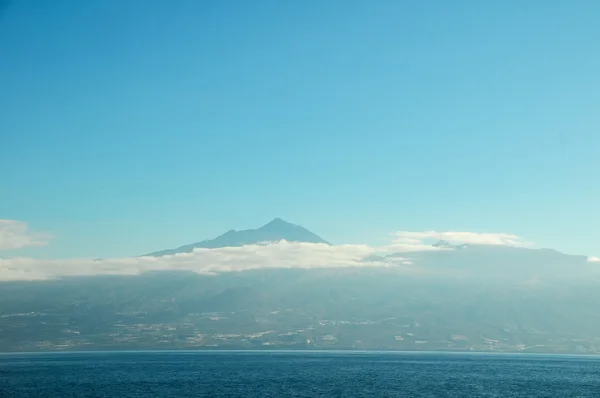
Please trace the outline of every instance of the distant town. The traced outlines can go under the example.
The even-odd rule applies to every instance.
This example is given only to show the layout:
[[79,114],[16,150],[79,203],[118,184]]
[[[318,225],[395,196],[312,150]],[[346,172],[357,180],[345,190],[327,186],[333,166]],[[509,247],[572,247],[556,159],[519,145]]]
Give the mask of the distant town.
[[[26,333],[24,329],[35,328],[39,331],[46,330],[38,339],[23,341],[16,345],[7,346],[4,338],[0,337],[0,349],[11,351],[50,351],[164,349],[252,349],[317,350],[381,350],[438,351],[513,352],[600,354],[600,338],[589,340],[555,336],[540,330],[518,330],[513,324],[504,326],[500,337],[478,333],[448,334],[422,326],[417,319],[399,319],[392,317],[382,319],[354,320],[309,319],[302,311],[291,309],[274,309],[260,314],[250,314],[246,311],[190,313],[179,323],[151,323],[116,321],[98,332],[82,332],[81,328],[67,320],[59,321],[55,315],[37,312],[0,315],[0,328],[4,335]],[[287,328],[280,326],[291,318],[304,319],[303,327]],[[123,313],[118,315],[128,318],[143,315],[139,314]],[[236,331],[232,326],[236,324],[243,325],[243,331]],[[248,323],[249,318],[261,321]],[[257,328],[261,323],[265,325],[264,329]]]

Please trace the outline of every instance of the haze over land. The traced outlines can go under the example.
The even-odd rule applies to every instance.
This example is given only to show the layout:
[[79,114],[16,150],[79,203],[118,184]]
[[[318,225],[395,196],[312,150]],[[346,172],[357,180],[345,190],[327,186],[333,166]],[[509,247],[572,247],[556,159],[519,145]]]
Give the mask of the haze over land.
[[[466,350],[512,352],[564,352],[595,353],[600,351],[600,312],[596,304],[600,298],[598,265],[593,257],[563,254],[554,250],[532,248],[533,244],[515,235],[460,232],[396,232],[391,243],[376,248],[366,245],[334,245],[301,226],[277,218],[260,228],[240,231],[231,230],[216,238],[133,258],[82,260],[41,260],[22,258],[0,258],[0,351],[184,348],[188,349],[267,348],[303,349],[310,348],[428,350]],[[10,232],[4,221],[3,246],[42,244],[41,235],[29,235],[24,225]]]

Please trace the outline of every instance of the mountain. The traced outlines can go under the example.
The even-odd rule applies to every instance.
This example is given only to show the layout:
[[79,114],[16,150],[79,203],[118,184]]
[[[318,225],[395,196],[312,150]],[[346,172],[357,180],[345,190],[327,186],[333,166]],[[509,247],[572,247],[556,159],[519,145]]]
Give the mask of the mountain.
[[209,248],[236,247],[270,241],[277,241],[284,240],[292,242],[322,243],[329,244],[327,241],[303,227],[298,225],[287,222],[279,218],[275,219],[259,228],[243,230],[239,231],[231,230],[213,239],[182,246],[177,248],[164,250],[148,254],[146,256],[162,256],[175,254],[192,252],[195,248]]
[[[354,267],[326,269],[267,269],[206,275],[172,271],[150,272],[135,276],[104,276],[69,278],[49,281],[0,283],[0,351],[191,349],[340,349],[578,353],[600,353],[600,314],[598,280],[585,277],[552,281],[532,278],[525,272],[513,275],[514,279],[408,275],[399,267]],[[445,265],[445,255],[473,256],[470,262],[486,266],[474,258],[479,256],[474,250],[438,251],[435,268],[461,266],[457,257]],[[498,251],[486,257],[505,264],[515,252]],[[582,267],[576,257],[561,259],[567,267]],[[528,255],[535,256],[541,252],[531,251]],[[427,263],[434,265],[432,256]]]
[[463,249],[468,248],[471,246],[468,244],[452,245],[452,244],[445,240],[439,240],[439,241],[435,243],[432,245],[433,247],[451,249]]
[[435,243],[432,245],[433,247],[444,248],[453,249],[454,247],[455,246],[451,244],[445,240],[439,240],[439,241]]
[[[0,351],[194,349],[312,349],[524,352],[600,354],[600,268],[585,256],[569,255],[554,250],[479,244],[460,245],[438,242],[438,249],[367,256],[351,267],[310,268],[269,268],[201,274],[178,270],[145,272],[138,275],[115,275],[68,277],[53,280],[0,282]],[[174,250],[188,251],[195,247],[220,247],[283,239],[326,243],[322,239],[301,227],[277,219],[256,230],[231,231],[215,239]]]
[[397,253],[390,256],[400,256],[407,259],[422,268],[434,272],[441,271],[466,276],[491,280],[508,280],[517,283],[528,278],[543,277],[547,280],[569,280],[575,278],[581,278],[584,273],[590,271],[590,264],[586,256],[565,254],[551,249],[539,249],[500,245],[471,244],[467,245],[446,245],[442,242],[438,247],[449,249],[408,253]]

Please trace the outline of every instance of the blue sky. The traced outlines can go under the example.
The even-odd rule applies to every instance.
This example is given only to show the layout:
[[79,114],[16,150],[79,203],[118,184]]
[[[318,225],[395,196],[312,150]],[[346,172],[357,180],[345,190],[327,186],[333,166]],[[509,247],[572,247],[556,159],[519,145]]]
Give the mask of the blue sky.
[[0,11],[0,218],[28,222],[30,229],[53,235],[51,245],[24,249],[17,253],[37,257],[99,257],[136,255],[213,237],[229,229],[257,228],[276,216],[303,225],[334,243],[382,243],[392,231],[442,230],[513,233],[544,246],[574,253],[598,254],[600,221],[600,51],[599,1],[555,1],[319,1],[33,1],[8,1]]

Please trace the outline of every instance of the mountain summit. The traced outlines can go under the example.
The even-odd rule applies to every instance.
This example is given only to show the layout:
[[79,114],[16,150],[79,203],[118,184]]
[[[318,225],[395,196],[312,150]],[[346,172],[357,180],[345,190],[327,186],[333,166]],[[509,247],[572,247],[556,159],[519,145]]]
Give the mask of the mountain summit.
[[440,240],[432,245],[433,247],[451,249],[465,249],[470,247],[472,246],[466,243],[465,243],[458,245],[453,245],[447,241],[445,240]]
[[239,231],[231,230],[211,240],[207,240],[183,246],[173,249],[168,249],[148,254],[146,256],[160,256],[191,252],[196,248],[206,248],[237,247],[250,244],[255,244],[268,241],[277,241],[284,240],[294,242],[321,243],[329,244],[327,241],[303,227],[298,225],[287,222],[280,218],[276,218],[259,228],[243,230]]

